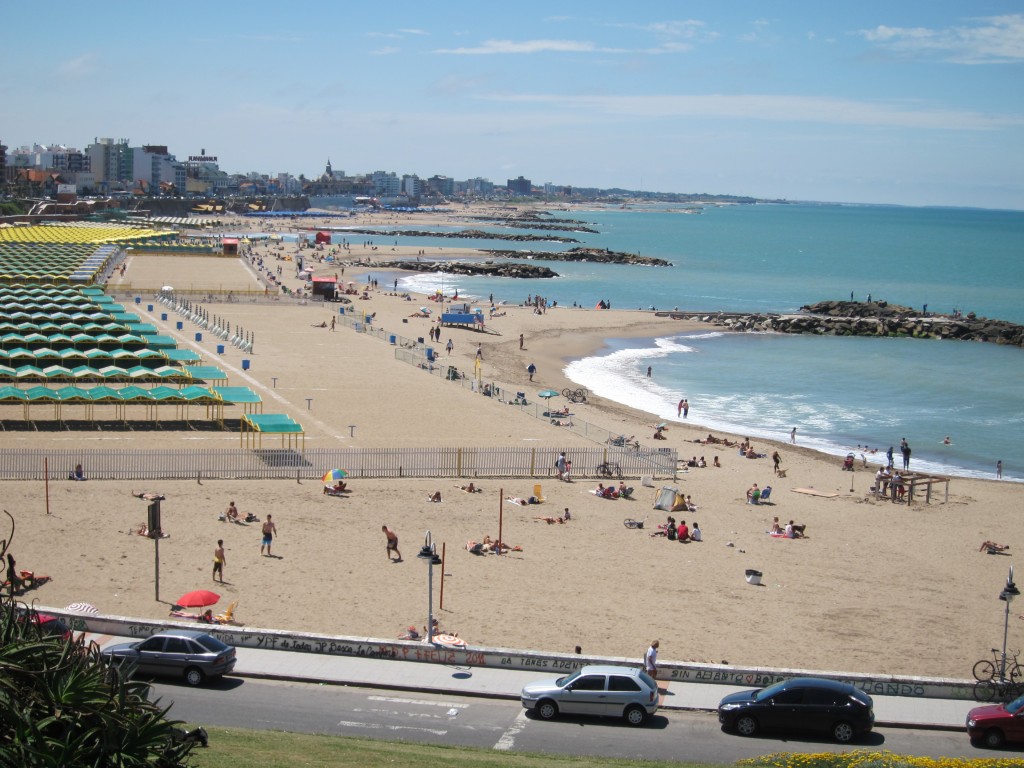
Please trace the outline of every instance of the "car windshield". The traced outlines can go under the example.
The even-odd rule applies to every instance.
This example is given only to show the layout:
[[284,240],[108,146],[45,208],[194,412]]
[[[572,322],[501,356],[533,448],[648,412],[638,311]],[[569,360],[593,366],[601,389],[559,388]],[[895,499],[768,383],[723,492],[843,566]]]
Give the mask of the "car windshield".
[[193,639],[208,651],[215,654],[224,652],[230,649],[230,647],[218,639],[210,635],[201,635]]
[[785,682],[780,682],[758,691],[754,696],[754,700],[759,702],[769,698],[775,695],[784,689]]
[[1024,707],[1024,694],[1004,706],[1008,713],[1015,714]]
[[568,684],[580,676],[581,672],[578,670],[570,675],[559,678],[556,681],[556,685],[561,688],[565,687]]

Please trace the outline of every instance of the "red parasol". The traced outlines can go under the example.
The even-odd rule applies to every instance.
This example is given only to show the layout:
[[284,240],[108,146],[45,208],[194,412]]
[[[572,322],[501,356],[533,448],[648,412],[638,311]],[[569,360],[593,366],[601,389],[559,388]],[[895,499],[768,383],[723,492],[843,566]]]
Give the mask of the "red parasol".
[[219,601],[220,595],[207,590],[195,590],[184,595],[178,600],[176,604],[182,607],[204,607],[212,605]]

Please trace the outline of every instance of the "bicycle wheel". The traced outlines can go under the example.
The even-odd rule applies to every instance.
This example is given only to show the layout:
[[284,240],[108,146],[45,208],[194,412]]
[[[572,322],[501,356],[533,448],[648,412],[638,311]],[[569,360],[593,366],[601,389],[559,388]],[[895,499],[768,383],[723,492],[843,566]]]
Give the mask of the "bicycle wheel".
[[993,679],[997,671],[994,662],[990,660],[984,659],[977,662],[973,668],[973,674],[976,680],[981,681],[988,681]]
[[973,688],[973,695],[976,701],[981,702],[990,702],[995,699],[997,692],[997,686],[992,680],[983,680],[977,682]]
[[1024,684],[1024,668],[1018,663],[1014,663],[1011,668],[1008,664],[1009,679],[1015,684],[1020,685]]

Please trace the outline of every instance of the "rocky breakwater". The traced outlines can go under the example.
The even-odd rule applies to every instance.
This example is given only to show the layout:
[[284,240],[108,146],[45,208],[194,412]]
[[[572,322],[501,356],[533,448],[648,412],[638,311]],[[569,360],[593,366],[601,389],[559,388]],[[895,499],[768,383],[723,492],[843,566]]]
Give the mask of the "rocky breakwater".
[[698,319],[730,330],[847,336],[905,337],[978,341],[1024,347],[1024,326],[1003,321],[977,317],[972,313],[962,316],[955,316],[920,312],[907,307],[880,302],[825,301],[802,307],[802,314],[698,313],[685,312],[657,313],[675,318]]
[[549,278],[558,277],[557,273],[547,267],[514,263],[495,263],[487,264],[478,262],[442,261],[429,262],[421,261],[393,261],[375,264],[376,267],[417,272],[443,272],[447,274],[454,274],[472,276],[492,276],[518,278]]
[[588,247],[577,247],[562,252],[517,251],[485,249],[486,253],[492,257],[526,259],[542,261],[564,261],[587,262],[651,266],[673,266],[672,262],[660,258],[646,257],[635,254]]

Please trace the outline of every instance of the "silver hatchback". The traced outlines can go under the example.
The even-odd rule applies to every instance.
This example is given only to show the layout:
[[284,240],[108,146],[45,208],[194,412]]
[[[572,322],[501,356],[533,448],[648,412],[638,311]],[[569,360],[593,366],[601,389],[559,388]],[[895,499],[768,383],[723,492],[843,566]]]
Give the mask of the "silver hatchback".
[[543,680],[524,686],[521,693],[521,701],[524,708],[533,711],[543,719],[551,719],[560,713],[621,717],[632,725],[638,726],[657,711],[659,704],[659,693],[656,681],[642,670],[606,665],[585,666],[568,676]]

